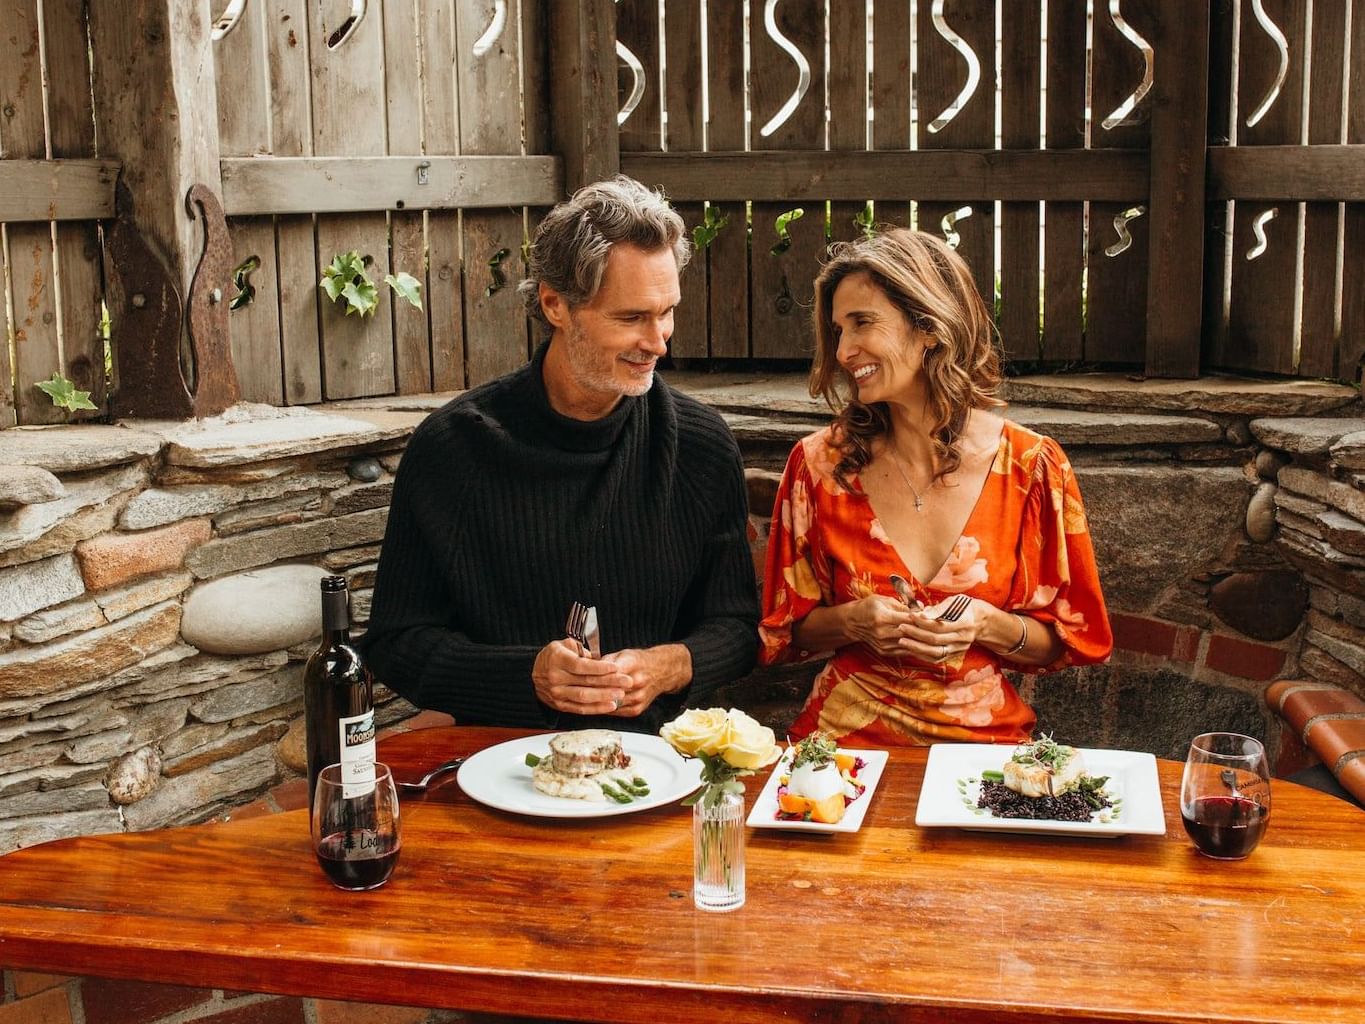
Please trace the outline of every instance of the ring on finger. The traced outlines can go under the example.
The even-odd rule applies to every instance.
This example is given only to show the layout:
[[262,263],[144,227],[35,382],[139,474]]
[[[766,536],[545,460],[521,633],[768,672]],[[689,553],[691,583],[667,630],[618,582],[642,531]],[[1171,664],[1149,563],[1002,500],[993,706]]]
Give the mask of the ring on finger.
[[613,711],[619,710],[621,706],[621,702],[619,699],[613,701]]
[[948,649],[946,645],[942,644],[940,646],[940,660],[946,660],[948,656]]

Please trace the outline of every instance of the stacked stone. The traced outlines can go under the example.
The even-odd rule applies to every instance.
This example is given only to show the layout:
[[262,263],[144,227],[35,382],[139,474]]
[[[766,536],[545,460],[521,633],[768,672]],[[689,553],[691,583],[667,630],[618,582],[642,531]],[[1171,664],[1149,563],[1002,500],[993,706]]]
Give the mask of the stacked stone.
[[1250,424],[1255,436],[1266,447],[1268,456],[1262,463],[1276,515],[1276,545],[1308,580],[1310,608],[1299,663],[1301,676],[1332,683],[1365,697],[1365,419],[1353,416],[1312,419],[1291,417],[1259,419]]
[[[364,622],[399,449],[421,415],[355,411],[343,416],[241,405],[216,420],[186,425],[76,426],[0,431],[0,852],[61,836],[152,827],[203,819],[243,802],[303,768],[301,674],[319,629],[317,578],[327,572],[345,573],[352,582],[357,620]],[[380,715],[386,721],[412,713],[406,703],[389,699]]]

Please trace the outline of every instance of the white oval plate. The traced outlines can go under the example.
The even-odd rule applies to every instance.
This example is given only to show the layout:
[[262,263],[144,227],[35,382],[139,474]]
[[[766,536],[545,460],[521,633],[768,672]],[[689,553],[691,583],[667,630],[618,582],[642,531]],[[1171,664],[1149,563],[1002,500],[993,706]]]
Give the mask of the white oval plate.
[[532,769],[525,764],[526,754],[548,757],[550,740],[558,733],[548,733],[511,740],[484,749],[470,756],[459,769],[457,781],[463,791],[474,800],[499,810],[531,816],[562,818],[592,818],[628,814],[672,803],[688,795],[700,786],[700,764],[690,764],[659,736],[622,732],[622,748],[630,756],[632,768],[649,783],[649,795],[626,804],[605,800],[601,802],[555,797],[537,791],[532,784]]

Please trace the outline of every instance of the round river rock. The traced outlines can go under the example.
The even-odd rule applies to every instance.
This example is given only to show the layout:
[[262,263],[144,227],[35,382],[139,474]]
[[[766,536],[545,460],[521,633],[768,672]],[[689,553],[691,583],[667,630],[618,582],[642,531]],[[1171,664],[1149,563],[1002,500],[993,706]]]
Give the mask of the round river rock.
[[291,564],[249,570],[213,581],[196,588],[185,603],[181,627],[182,639],[202,651],[217,654],[254,654],[284,649],[319,635],[321,627],[319,580],[326,571],[311,565]]

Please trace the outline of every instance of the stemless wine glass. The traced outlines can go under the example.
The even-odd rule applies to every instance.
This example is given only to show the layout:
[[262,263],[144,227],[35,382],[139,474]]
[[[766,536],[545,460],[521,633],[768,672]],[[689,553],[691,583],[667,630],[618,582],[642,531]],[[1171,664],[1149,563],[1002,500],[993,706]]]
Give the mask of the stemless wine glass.
[[1268,824],[1271,802],[1268,765],[1263,744],[1254,738],[1234,733],[1213,732],[1199,735],[1192,740],[1185,764],[1181,790],[1181,811],[1185,829],[1201,853],[1215,859],[1233,860],[1244,858],[1257,846]]
[[375,763],[374,788],[362,787],[363,791],[355,795],[356,783],[350,780],[343,784],[340,764],[329,765],[320,771],[314,796],[312,831],[314,850],[322,870],[337,887],[348,890],[376,889],[387,881],[395,868],[401,847],[398,800],[390,771],[385,764]]

